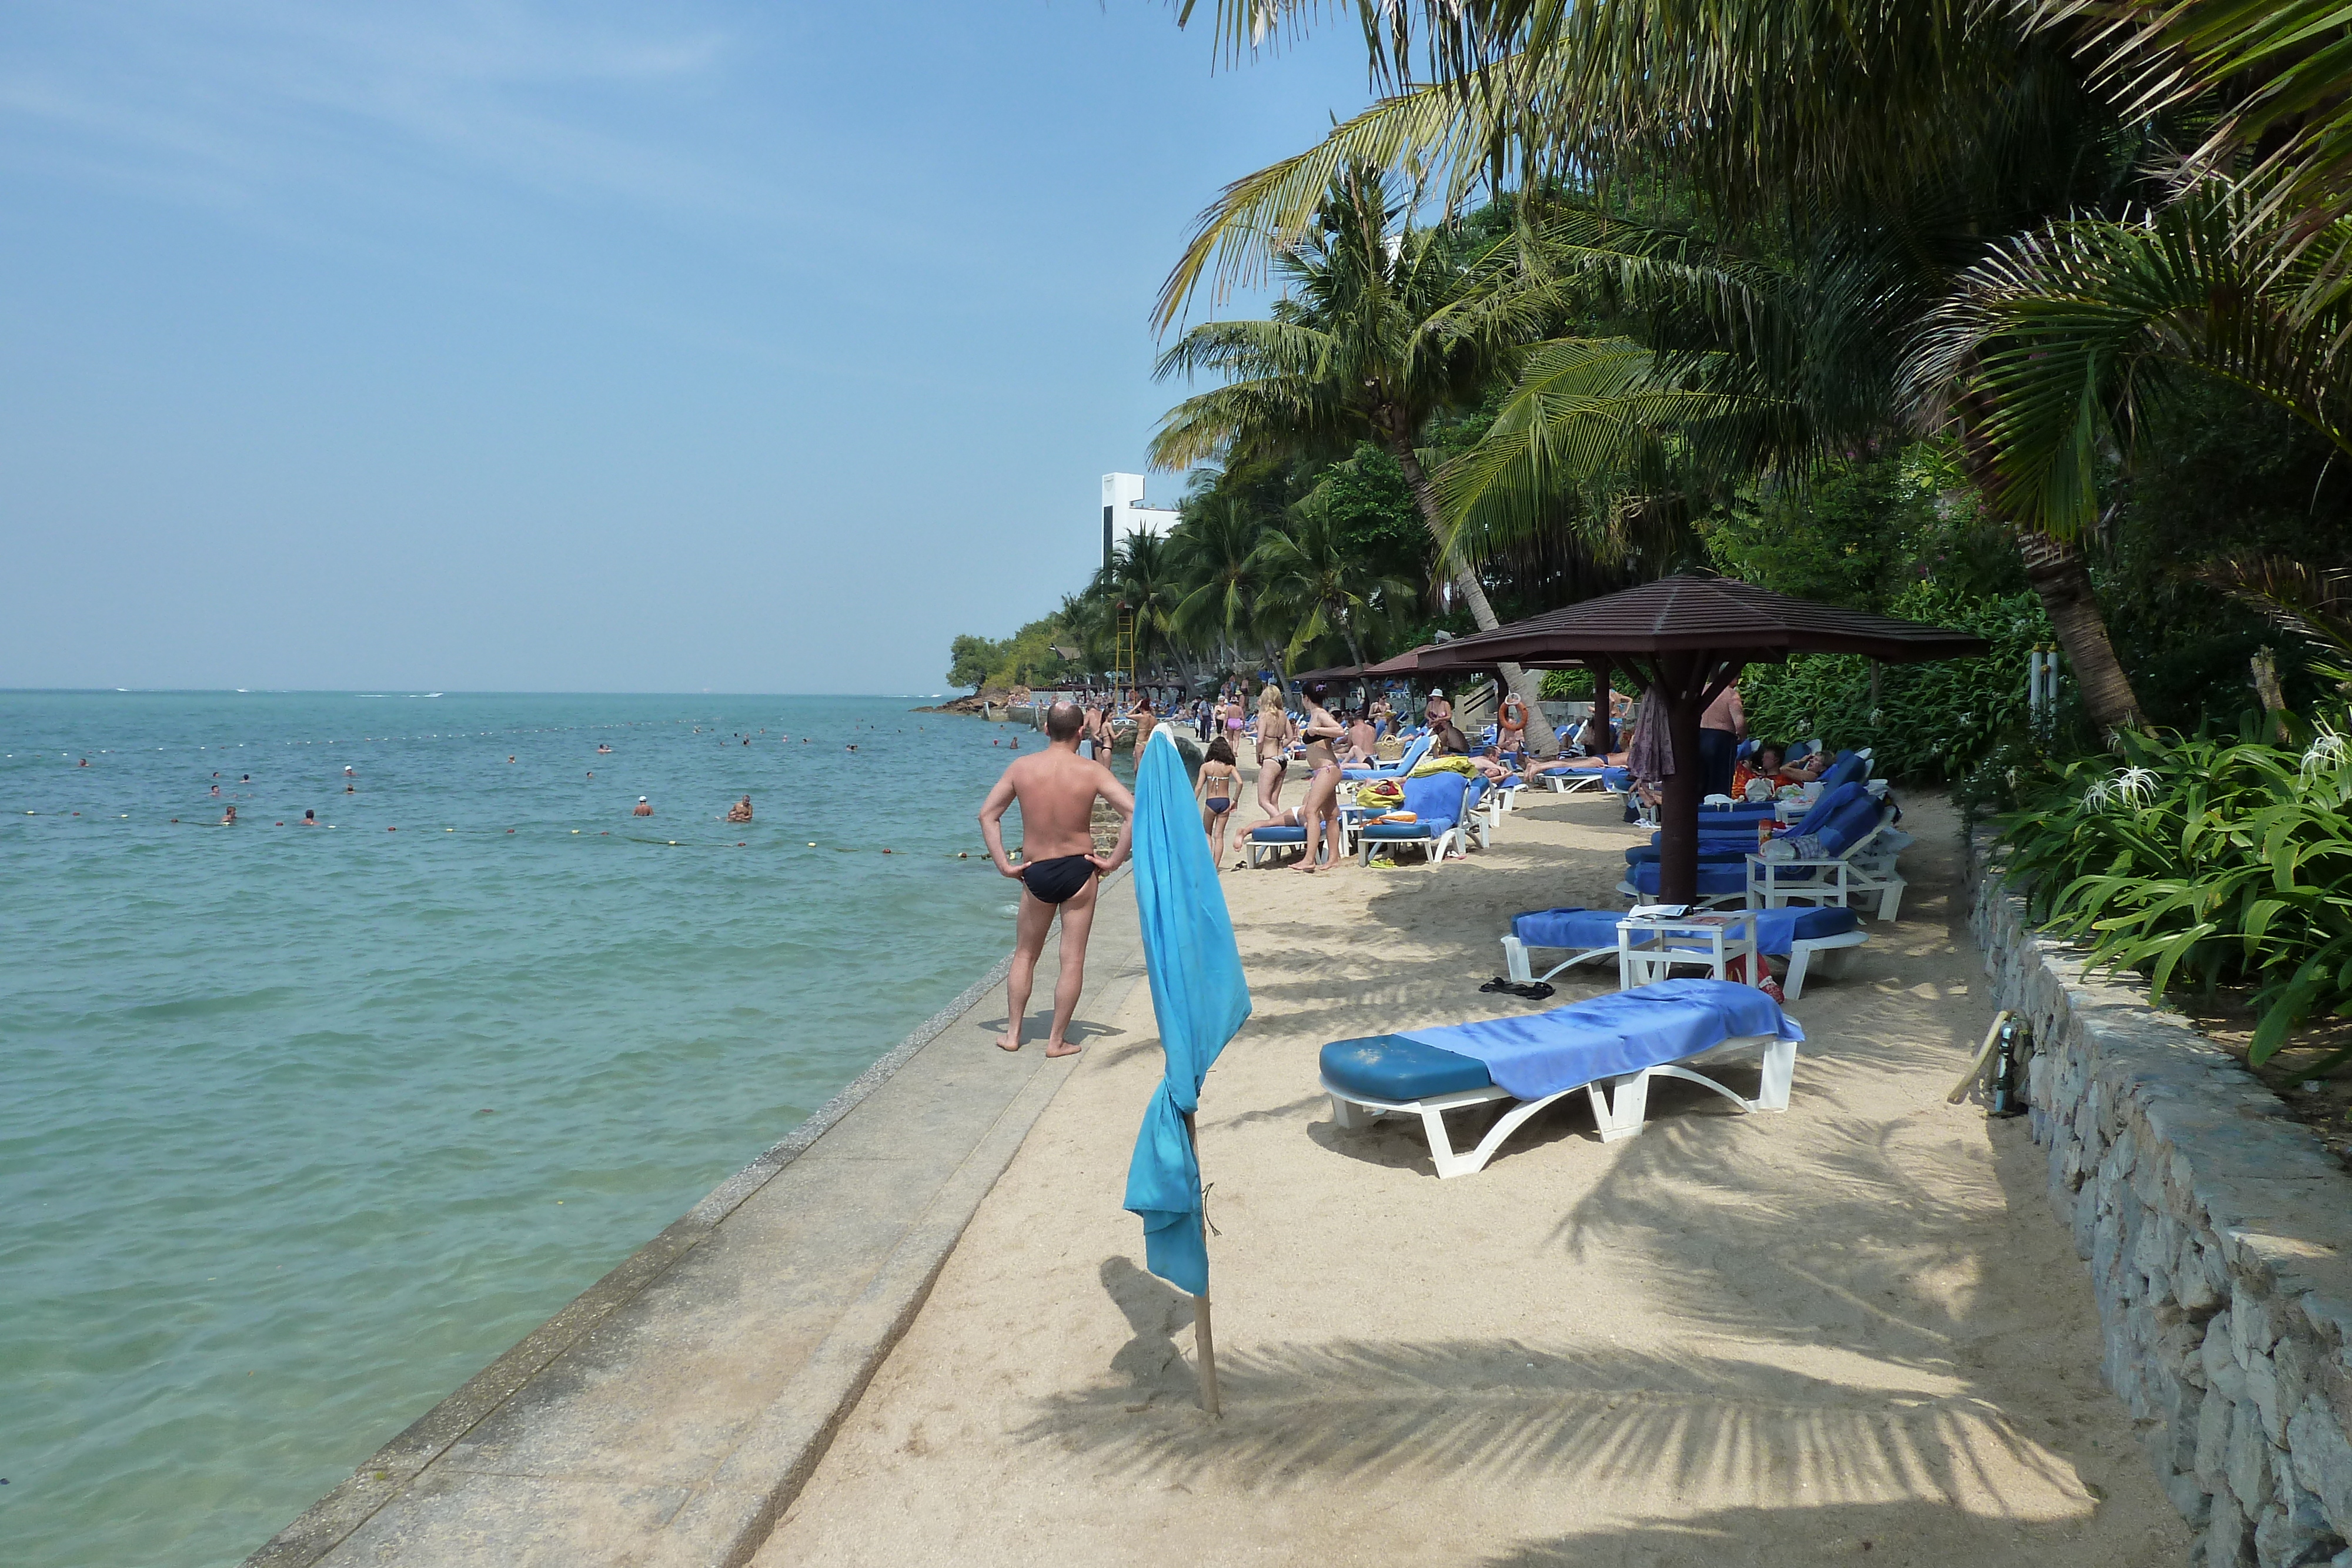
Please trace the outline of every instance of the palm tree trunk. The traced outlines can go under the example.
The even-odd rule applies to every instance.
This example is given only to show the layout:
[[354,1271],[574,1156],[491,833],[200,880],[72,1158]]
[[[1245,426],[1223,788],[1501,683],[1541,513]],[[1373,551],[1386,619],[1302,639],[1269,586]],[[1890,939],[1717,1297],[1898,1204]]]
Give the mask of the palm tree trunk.
[[2122,729],[2141,727],[2146,722],[2130,684],[2116,657],[2080,549],[2047,536],[2020,529],[2019,539],[2028,580],[2041,600],[2074,673],[2085,710],[2104,737]]
[[[1399,464],[1440,557],[1469,607],[1477,630],[1492,631],[1500,624],[1477,577],[1449,545],[1441,509],[1433,487],[1408,437],[1382,425],[1382,440]],[[1540,678],[1515,664],[1506,663],[1499,665],[1507,687],[1518,693],[1532,713],[1539,713]]]

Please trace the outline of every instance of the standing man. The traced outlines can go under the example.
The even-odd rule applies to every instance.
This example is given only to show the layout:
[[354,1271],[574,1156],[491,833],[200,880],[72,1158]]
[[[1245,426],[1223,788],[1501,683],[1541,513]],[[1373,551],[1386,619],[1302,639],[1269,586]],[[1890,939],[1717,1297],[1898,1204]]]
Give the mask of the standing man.
[[1703,713],[1700,723],[1699,744],[1699,769],[1702,794],[1729,794],[1738,741],[1747,735],[1747,723],[1736,679]]
[[[1018,1051],[1036,963],[1057,907],[1061,913],[1062,939],[1054,1011],[1045,1053],[1049,1058],[1076,1053],[1065,1036],[1082,991],[1085,952],[1097,900],[1097,876],[1115,869],[1129,854],[1134,799],[1101,762],[1076,755],[1087,716],[1076,705],[1061,701],[1048,710],[1048,750],[1013,761],[989,793],[979,813],[984,841],[1000,874],[1023,882],[1013,955],[1008,978],[1008,1025],[998,1043],[1006,1051]],[[1093,852],[1092,809],[1097,796],[1108,801],[1123,818],[1119,836],[1110,856]],[[1014,868],[1002,841],[1002,817],[1016,801],[1023,812],[1024,865]]]

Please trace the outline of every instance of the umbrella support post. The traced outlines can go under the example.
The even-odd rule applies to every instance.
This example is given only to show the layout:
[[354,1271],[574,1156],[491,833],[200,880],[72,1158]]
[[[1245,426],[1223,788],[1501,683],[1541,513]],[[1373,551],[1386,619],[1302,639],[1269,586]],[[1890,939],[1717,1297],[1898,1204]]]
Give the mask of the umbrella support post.
[[1221,1414],[1218,1385],[1215,1366],[1210,1297],[1203,1295],[1195,1300],[1195,1337],[1202,1408],[1210,1419],[1218,1419]]

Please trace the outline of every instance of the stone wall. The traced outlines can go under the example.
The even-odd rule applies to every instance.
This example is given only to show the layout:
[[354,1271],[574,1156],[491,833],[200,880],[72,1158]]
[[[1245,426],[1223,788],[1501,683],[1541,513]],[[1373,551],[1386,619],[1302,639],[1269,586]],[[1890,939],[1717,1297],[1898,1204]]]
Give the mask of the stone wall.
[[2275,1096],[2175,1015],[2147,1005],[2143,988],[2095,982],[2068,947],[2034,934],[1992,858],[1998,842],[1980,831],[1971,847],[1978,893],[1972,923],[2002,1006],[2031,1022],[2037,1051],[2027,1071],[2032,1137],[2048,1150],[2049,1196],[2089,1268],[2104,1333],[2104,1377],[2137,1420],[2158,1479],[2200,1536],[2191,1560],[2201,1568],[2352,1563],[2352,1177],[2291,1119]]

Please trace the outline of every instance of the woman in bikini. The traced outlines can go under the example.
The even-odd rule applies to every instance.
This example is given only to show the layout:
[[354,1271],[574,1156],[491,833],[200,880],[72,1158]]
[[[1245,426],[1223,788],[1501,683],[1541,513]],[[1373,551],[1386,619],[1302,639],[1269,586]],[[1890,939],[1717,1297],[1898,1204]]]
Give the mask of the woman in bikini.
[[[1302,737],[1306,743],[1306,762],[1309,771],[1305,797],[1298,810],[1299,821],[1306,831],[1305,852],[1297,870],[1310,873],[1339,863],[1343,852],[1336,796],[1341,772],[1334,747],[1344,732],[1341,725],[1322,705],[1324,687],[1318,685],[1306,690]],[[1318,864],[1318,830],[1328,847],[1329,859],[1321,865]]]
[[1256,742],[1258,770],[1256,800],[1268,822],[1282,816],[1280,798],[1286,769],[1286,754],[1292,736],[1292,726],[1283,707],[1280,690],[1271,683],[1261,689],[1258,701],[1258,726]]
[[1203,830],[1212,841],[1213,858],[1221,870],[1233,809],[1238,797],[1238,770],[1231,744],[1221,735],[1210,740],[1196,788],[1196,797],[1202,803]]

